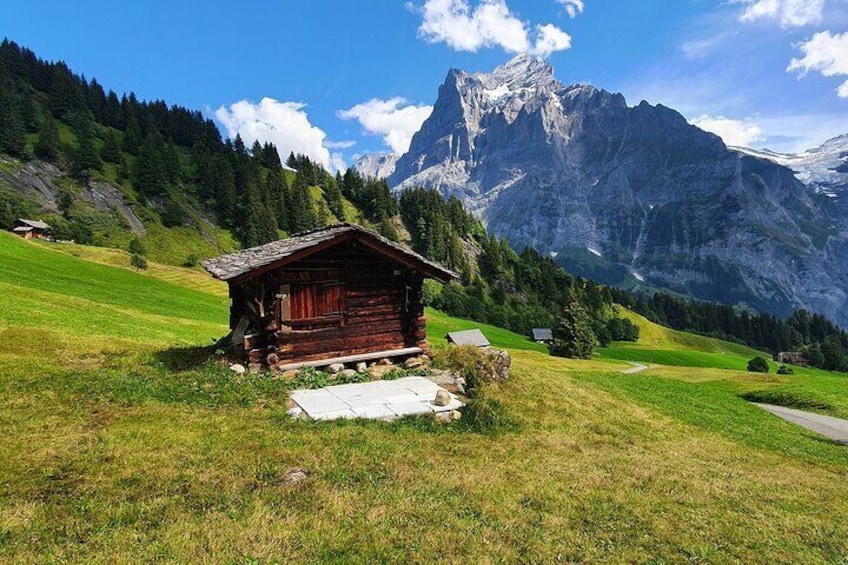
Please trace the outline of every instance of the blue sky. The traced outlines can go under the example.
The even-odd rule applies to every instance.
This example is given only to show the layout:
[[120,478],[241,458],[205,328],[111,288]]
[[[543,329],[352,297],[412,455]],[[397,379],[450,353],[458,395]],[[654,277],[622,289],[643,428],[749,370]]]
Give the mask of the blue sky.
[[76,71],[98,79],[105,87],[203,110],[219,121],[223,132],[274,140],[281,149],[304,152],[332,167],[352,162],[361,153],[391,150],[402,153],[414,131],[426,117],[449,67],[486,72],[524,50],[550,59],[561,82],[584,82],[624,94],[631,106],[643,99],[675,108],[691,121],[722,135],[727,142],[788,151],[804,149],[848,130],[848,0],[427,0],[351,0],[196,2],[149,0],[141,4],[82,0],[4,2],[0,33],[34,50],[43,58],[64,60]]

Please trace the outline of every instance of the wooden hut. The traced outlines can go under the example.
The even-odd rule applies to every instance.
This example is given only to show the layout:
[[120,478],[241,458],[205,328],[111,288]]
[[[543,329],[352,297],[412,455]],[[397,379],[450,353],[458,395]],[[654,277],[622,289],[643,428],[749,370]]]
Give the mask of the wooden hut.
[[423,298],[423,281],[426,277],[447,283],[458,275],[373,232],[353,224],[340,224],[202,262],[208,272],[229,284],[231,337],[235,346],[243,347],[251,363],[266,363],[280,369],[354,362],[418,354],[427,349]]
[[36,220],[31,220],[19,218],[14,221],[12,229],[13,233],[25,239],[42,239],[46,237],[51,227],[44,222]]

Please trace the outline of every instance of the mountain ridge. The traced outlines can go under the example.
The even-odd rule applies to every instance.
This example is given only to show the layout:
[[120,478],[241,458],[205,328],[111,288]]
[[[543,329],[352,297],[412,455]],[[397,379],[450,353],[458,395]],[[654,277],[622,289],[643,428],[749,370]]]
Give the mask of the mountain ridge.
[[419,185],[437,189],[446,196],[457,196],[497,235],[506,237],[517,249],[528,245],[555,256],[558,262],[574,273],[632,289],[647,284],[702,299],[749,306],[783,316],[799,306],[848,322],[848,259],[843,251],[846,234],[845,223],[829,198],[811,191],[784,166],[727,148],[720,138],[695,127],[673,109],[644,102],[628,107],[624,96],[587,85],[565,85],[556,79],[549,63],[521,55],[490,73],[474,73],[451,68],[440,88],[433,112],[413,138],[409,151],[398,159],[395,171],[387,180],[395,191]]

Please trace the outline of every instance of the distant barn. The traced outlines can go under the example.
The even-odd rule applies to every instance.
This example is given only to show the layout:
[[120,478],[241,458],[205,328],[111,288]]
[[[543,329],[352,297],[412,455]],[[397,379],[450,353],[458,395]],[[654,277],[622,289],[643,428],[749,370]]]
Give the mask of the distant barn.
[[51,227],[51,226],[44,222],[36,220],[20,219],[14,220],[12,232],[25,239],[42,239],[46,237]]
[[460,346],[489,347],[490,343],[480,329],[473,329],[448,333],[446,338],[449,343]]
[[807,366],[809,362],[804,353],[800,352],[794,352],[785,351],[777,353],[777,363],[786,363],[795,365],[800,366]]
[[427,348],[423,299],[423,279],[430,278],[446,283],[455,278],[456,274],[371,231],[352,224],[340,224],[202,262],[203,266],[215,277],[228,282],[231,302],[230,325],[234,344],[244,348],[251,363],[264,362],[285,369],[308,365],[314,366],[418,354]]
[[544,343],[548,344],[552,343],[553,339],[552,330],[548,328],[532,328],[531,335],[534,342],[540,343]]

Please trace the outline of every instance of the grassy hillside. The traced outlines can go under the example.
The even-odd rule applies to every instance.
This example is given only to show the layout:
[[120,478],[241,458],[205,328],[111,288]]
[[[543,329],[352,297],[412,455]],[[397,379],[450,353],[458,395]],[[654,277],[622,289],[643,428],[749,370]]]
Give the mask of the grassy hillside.
[[[789,383],[825,394],[814,377],[755,376],[712,368],[658,366],[637,375],[624,375],[618,360],[573,361],[550,358],[522,336],[483,328],[495,344],[512,348],[513,378],[489,391],[514,424],[485,434],[413,420],[389,424],[353,421],[317,424],[291,421],[285,414],[287,390],[282,381],[252,376],[236,378],[197,347],[225,331],[226,300],[216,283],[203,286],[198,272],[155,266],[142,273],[111,265],[121,258],[107,251],[46,248],[1,235],[0,244],[0,422],[0,563],[68,562],[347,562],[617,562],[794,563],[842,562],[848,554],[848,451],[757,409],[738,396],[741,391]],[[431,341],[449,329],[480,326],[428,310]],[[652,345],[670,351],[689,337],[671,334]],[[289,469],[307,469],[309,479],[293,486],[285,480]]]

